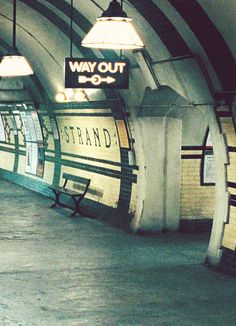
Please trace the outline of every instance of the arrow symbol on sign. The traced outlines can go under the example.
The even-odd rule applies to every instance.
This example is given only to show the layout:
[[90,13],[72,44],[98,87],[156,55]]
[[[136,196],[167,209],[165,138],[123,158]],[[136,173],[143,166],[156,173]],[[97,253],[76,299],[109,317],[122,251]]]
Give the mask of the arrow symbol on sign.
[[105,83],[110,84],[116,81],[116,79],[112,77],[109,76],[104,78],[99,75],[94,75],[91,77],[83,76],[79,76],[78,78],[78,82],[81,83],[91,82],[94,85],[99,85],[103,82],[107,82]]

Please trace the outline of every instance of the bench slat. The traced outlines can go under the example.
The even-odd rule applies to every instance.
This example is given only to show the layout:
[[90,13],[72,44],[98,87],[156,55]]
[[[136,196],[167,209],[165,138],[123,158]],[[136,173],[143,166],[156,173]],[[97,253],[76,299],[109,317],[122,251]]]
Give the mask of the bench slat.
[[63,193],[73,196],[79,196],[83,195],[83,193],[77,192],[67,189],[64,188]]
[[59,187],[50,187],[50,188],[60,192],[66,194],[73,196],[80,196],[84,194],[81,192],[75,191],[61,187],[57,186]]
[[65,188],[58,186],[49,186],[49,188],[53,190],[53,189],[57,191],[63,191]]
[[89,184],[87,183],[91,180],[83,177],[72,175],[67,173],[63,173],[63,176],[61,176],[65,179],[77,182],[78,183],[85,184]]

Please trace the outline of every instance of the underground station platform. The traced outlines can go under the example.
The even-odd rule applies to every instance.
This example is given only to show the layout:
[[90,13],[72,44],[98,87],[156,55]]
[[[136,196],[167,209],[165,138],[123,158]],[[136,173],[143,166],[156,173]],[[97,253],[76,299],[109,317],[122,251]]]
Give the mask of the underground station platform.
[[209,238],[209,233],[167,233],[156,236],[135,235],[109,225],[104,221],[82,216],[70,217],[70,211],[65,208],[50,209],[52,200],[17,185],[0,179],[1,210],[0,215],[0,242],[1,246],[0,257],[1,262],[0,273],[0,325],[44,326],[62,326],[67,325],[90,326],[99,325],[115,326],[119,325],[126,326],[132,325],[149,326],[223,326],[221,325],[234,326],[236,318],[236,304],[235,300],[236,284],[233,276],[206,268],[203,264]]
[[51,0],[0,0],[0,249],[0,326],[225,326],[236,326],[236,65],[235,0]]

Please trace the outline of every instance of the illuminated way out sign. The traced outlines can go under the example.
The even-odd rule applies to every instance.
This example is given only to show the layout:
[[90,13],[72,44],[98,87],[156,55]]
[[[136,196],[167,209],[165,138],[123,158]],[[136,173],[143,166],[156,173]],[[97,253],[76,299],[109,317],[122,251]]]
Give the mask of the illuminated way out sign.
[[65,58],[65,88],[108,88],[127,89],[129,86],[129,65],[128,60],[115,60],[95,59]]

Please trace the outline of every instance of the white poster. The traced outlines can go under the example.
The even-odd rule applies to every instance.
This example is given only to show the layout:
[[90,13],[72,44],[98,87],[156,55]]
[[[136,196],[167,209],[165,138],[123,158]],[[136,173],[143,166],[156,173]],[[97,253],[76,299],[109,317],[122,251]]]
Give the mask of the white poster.
[[28,112],[22,111],[20,114],[23,126],[26,139],[27,143],[28,141],[35,142],[43,142],[43,139],[42,132],[39,120],[38,115],[36,111],[26,111]]
[[5,130],[2,118],[2,116],[0,113],[0,141],[1,141],[5,142],[6,140]]
[[10,115],[11,121],[12,121],[13,131],[14,135],[18,135],[17,127],[14,115]]
[[26,143],[26,165],[25,169],[26,173],[34,174],[35,175],[37,174],[38,156],[38,147],[37,143]]
[[32,156],[31,151],[31,143],[26,143],[26,161],[25,172],[27,173],[31,173],[31,154]]
[[31,137],[30,130],[28,123],[27,115],[26,112],[22,111],[21,113],[20,111],[20,116],[22,121],[25,137],[26,141],[31,141]]
[[39,120],[37,111],[32,111],[31,114],[32,121],[33,123],[36,136],[37,141],[39,142],[43,142],[43,139],[41,127]]
[[55,118],[50,118],[51,125],[53,134],[55,140],[59,140],[59,136],[57,124]]
[[26,115],[26,117],[29,129],[30,137],[30,141],[36,142],[37,140],[36,132],[35,129],[33,121],[31,114],[31,112],[27,112]]
[[38,147],[36,143],[31,143],[31,174],[32,174],[36,175],[37,173],[38,156]]
[[204,160],[204,179],[204,183],[215,183],[216,179],[215,164],[214,155],[205,155]]

